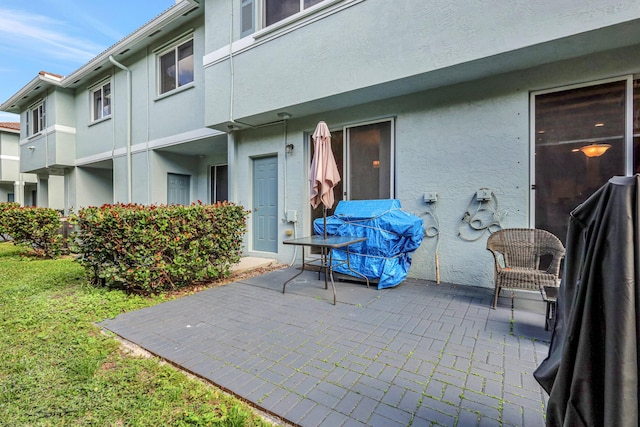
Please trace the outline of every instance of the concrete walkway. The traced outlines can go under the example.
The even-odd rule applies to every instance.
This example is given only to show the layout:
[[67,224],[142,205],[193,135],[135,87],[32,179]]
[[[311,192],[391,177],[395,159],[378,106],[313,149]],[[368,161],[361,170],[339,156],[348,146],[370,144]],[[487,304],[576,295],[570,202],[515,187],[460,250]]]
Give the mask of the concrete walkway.
[[307,272],[287,285],[287,293],[282,295],[282,284],[299,270],[286,268],[122,315],[102,322],[101,326],[159,356],[251,402],[259,408],[293,424],[305,426],[543,426],[546,396],[532,376],[534,370],[547,355],[550,332],[544,331],[544,305],[539,294],[519,292],[513,300],[509,291],[504,291],[497,310],[489,309],[493,290],[449,285],[410,279],[393,289],[381,290],[358,283],[337,282],[338,305],[331,304],[333,294],[315,272]]

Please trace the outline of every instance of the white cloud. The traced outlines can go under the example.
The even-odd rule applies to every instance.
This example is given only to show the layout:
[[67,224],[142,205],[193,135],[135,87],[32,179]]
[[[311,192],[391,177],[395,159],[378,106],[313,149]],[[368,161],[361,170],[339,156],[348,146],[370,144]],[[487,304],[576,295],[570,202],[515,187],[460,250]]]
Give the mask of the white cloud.
[[73,33],[74,26],[67,23],[50,18],[46,16],[8,9],[0,8],[0,44],[24,49],[24,55],[37,55],[82,64],[93,58],[105,48],[89,41],[80,35],[76,36]]
[[0,112],[0,122],[20,122],[20,116],[15,114],[3,112]]

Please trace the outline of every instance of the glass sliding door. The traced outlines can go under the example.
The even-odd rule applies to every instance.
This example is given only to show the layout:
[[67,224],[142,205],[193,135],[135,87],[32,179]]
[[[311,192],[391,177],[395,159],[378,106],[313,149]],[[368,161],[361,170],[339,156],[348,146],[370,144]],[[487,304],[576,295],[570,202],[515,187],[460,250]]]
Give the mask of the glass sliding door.
[[[331,145],[341,178],[341,182],[334,188],[336,204],[341,200],[359,200],[386,199],[394,197],[393,120],[387,120],[379,122],[346,127],[341,130],[331,130]],[[312,210],[312,220],[322,217],[322,206]],[[313,157],[314,150],[312,137],[309,136],[308,141],[310,149],[309,165]],[[332,215],[334,209],[329,209],[326,215]]]
[[393,171],[391,145],[392,125],[391,120],[357,127],[348,128],[347,153],[349,169],[348,184],[346,196],[347,200],[358,200],[387,199],[392,197],[392,175]]
[[543,94],[534,95],[535,179],[535,227],[550,231],[563,241],[565,240],[570,212],[613,176],[625,174],[626,79],[608,83]]
[[215,165],[210,167],[210,200],[212,204],[214,203],[228,200],[228,165]]

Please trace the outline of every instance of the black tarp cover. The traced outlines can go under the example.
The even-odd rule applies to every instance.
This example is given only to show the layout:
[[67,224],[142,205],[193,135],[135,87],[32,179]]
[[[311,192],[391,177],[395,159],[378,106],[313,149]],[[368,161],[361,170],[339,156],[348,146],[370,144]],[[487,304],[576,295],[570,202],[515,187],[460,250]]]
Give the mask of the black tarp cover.
[[639,336],[638,315],[640,300],[639,291],[640,235],[638,211],[640,185],[640,176],[614,177],[571,213],[567,238],[564,271],[558,298],[557,319],[548,356],[533,374],[549,395],[546,421],[548,426],[638,426],[638,375],[639,369],[638,348]]

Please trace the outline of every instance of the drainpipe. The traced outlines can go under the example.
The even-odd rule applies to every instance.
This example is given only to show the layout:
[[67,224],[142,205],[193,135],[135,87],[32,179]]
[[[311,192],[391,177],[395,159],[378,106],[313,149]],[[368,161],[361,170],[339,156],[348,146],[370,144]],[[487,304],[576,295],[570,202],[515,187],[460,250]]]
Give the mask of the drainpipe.
[[132,169],[131,150],[132,128],[132,90],[131,73],[130,69],[125,66],[114,59],[112,55],[109,56],[109,61],[116,66],[127,73],[127,90],[128,94],[127,113],[127,195],[128,203],[132,203]]

